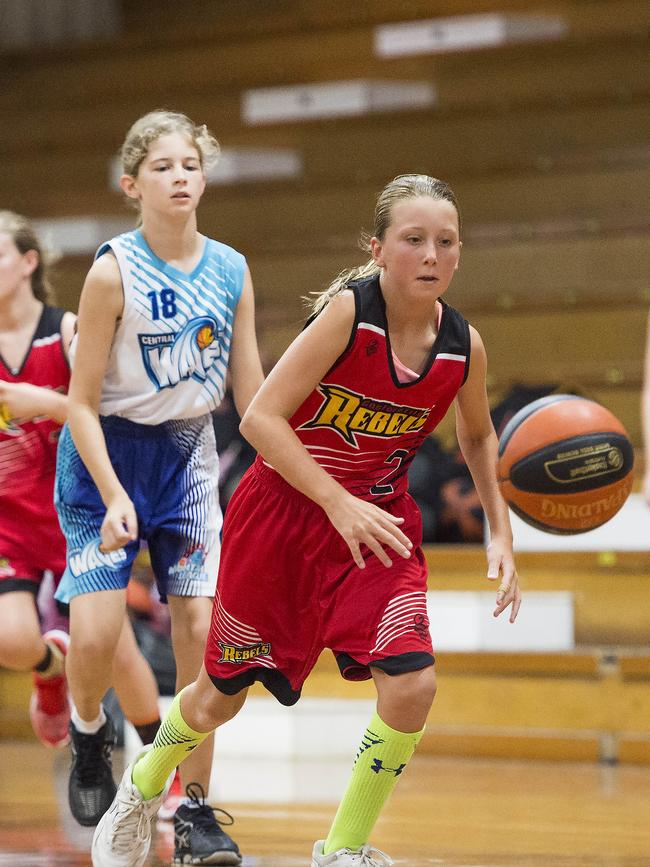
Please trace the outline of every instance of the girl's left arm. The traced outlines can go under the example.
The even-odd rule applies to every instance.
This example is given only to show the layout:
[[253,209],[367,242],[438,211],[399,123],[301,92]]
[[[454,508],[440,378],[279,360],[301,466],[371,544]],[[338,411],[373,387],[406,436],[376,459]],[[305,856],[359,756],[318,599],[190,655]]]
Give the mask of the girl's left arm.
[[470,325],[471,343],[471,363],[468,378],[458,394],[456,402],[456,423],[458,442],[471,474],[488,521],[490,532],[490,542],[488,546],[488,578],[494,580],[501,576],[494,615],[497,616],[511,604],[510,623],[514,622],[522,602],[512,548],[512,533],[507,506],[499,490],[496,473],[498,441],[490,416],[486,387],[487,360],[484,345],[477,331]]
[[231,374],[234,400],[238,413],[242,417],[263,381],[264,377],[260,360],[255,328],[255,309],[253,283],[249,270],[246,268],[244,284],[235,314],[229,364]]

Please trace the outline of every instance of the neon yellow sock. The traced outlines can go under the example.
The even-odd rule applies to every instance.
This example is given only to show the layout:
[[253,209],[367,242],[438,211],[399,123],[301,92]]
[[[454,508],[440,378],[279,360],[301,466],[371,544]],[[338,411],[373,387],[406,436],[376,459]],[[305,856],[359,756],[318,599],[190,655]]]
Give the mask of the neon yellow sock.
[[167,715],[161,724],[152,747],[135,765],[132,772],[132,781],[146,800],[153,798],[162,791],[171,772],[201,743],[208,737],[211,732],[199,733],[190,728],[183,719],[180,706],[184,689],[174,699]]
[[375,714],[364,735],[346,791],[340,804],[323,849],[323,854],[329,854],[343,848],[358,849],[366,843],[384,805],[411,757],[424,731],[413,733],[401,733],[389,727]]

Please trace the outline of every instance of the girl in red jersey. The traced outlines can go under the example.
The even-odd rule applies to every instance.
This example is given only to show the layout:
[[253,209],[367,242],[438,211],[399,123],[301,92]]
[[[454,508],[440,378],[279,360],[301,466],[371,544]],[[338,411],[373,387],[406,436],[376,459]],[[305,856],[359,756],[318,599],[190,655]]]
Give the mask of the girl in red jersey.
[[296,703],[305,679],[324,647],[332,649],[345,679],[374,679],[378,697],[377,711],[363,737],[349,784],[327,837],[314,845],[311,867],[383,867],[394,862],[367,842],[379,813],[419,742],[436,689],[433,654],[426,610],[427,568],[421,549],[420,514],[406,490],[406,471],[417,449],[455,400],[458,439],[489,521],[488,579],[501,578],[496,597],[495,617],[509,607],[513,623],[521,604],[507,508],[499,493],[495,470],[497,440],[490,418],[485,386],[486,354],[478,332],[441,299],[458,267],[461,245],[458,207],[449,185],[427,176],[407,175],[394,179],[378,197],[368,265],[343,274],[317,302],[311,322],[285,353],[246,411],[240,429],[260,454],[230,502],[224,527],[221,568],[204,665],[197,680],[178,695],[151,750],[126,771],[117,798],[118,807],[108,811],[96,832],[92,850],[95,867],[137,867],[145,859],[120,860],[120,841],[131,840],[156,810],[175,764],[211,730],[234,716],[244,703],[247,687],[258,679],[284,704]]
[[[30,716],[34,730],[45,746],[59,746],[67,742],[70,711],[64,665],[69,635],[60,629],[50,630],[42,636],[36,601],[45,570],[53,573],[55,586],[65,568],[65,544],[53,503],[53,492],[57,444],[61,427],[67,416],[67,393],[70,376],[68,354],[76,316],[53,305],[46,260],[34,228],[26,218],[9,211],[0,212],[0,665],[13,670],[33,671],[34,689],[30,704]],[[152,740],[158,725],[157,689],[153,673],[137,647],[130,624],[126,621],[120,641],[117,691],[124,711],[146,743]]]

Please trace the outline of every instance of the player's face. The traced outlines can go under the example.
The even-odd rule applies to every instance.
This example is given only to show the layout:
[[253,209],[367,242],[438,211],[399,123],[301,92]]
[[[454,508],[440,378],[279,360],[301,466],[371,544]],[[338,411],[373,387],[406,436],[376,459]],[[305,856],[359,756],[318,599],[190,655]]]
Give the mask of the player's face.
[[185,214],[196,209],[205,188],[205,178],[201,165],[199,152],[189,139],[181,133],[172,133],[161,136],[152,142],[145,158],[139,166],[137,177],[129,179],[127,175],[126,189],[127,195],[140,200],[142,208],[174,214]]
[[28,254],[22,254],[17,248],[12,236],[8,233],[0,232],[0,301],[13,295],[25,280],[30,278],[33,268],[29,261],[30,257]]
[[371,243],[374,259],[382,269],[382,280],[387,286],[419,298],[438,297],[446,291],[458,267],[461,244],[459,237],[458,215],[454,206],[446,200],[435,200],[429,197],[422,196],[400,201],[392,207],[391,222],[382,241],[373,238]]

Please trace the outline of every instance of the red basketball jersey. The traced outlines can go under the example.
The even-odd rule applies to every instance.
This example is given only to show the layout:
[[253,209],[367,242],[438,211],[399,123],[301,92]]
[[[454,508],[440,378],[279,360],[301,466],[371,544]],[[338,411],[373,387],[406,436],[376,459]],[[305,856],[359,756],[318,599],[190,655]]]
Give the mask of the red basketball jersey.
[[[22,551],[22,559],[33,559],[35,565],[44,564],[41,568],[53,568],[60,565],[61,556],[65,549],[53,503],[53,485],[55,473],[57,445],[61,424],[43,416],[31,420],[9,419],[8,423],[0,425],[0,556]],[[45,306],[23,363],[19,369],[11,369],[0,355],[0,379],[12,383],[29,383],[67,393],[70,377],[70,369],[62,348],[60,326],[65,310]],[[48,559],[55,561],[51,566]],[[42,545],[46,550],[38,550]]]
[[384,301],[377,277],[350,283],[356,302],[355,320],[347,348],[311,395],[306,399],[290,420],[292,428],[315,460],[356,497],[373,501],[387,501],[406,491],[408,468],[419,446],[443,418],[469,373],[470,337],[468,324],[458,311],[443,302],[439,331],[423,371],[416,380],[400,383],[394,367]]

